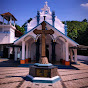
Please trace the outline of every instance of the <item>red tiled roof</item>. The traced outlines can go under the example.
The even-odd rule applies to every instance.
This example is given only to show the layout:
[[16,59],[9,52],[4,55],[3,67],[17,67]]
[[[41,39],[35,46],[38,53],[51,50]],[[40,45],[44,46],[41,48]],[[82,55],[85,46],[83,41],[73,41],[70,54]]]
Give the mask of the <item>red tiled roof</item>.
[[7,12],[7,13],[0,14],[0,15],[6,19],[6,20],[10,21],[10,15],[12,18],[12,20],[17,21],[17,20],[11,13]]

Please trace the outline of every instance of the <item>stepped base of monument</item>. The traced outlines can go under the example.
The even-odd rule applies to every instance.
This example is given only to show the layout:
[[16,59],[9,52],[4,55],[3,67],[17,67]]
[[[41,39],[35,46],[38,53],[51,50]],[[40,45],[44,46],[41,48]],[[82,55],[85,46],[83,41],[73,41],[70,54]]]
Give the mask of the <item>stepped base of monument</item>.
[[50,64],[44,64],[36,63],[28,69],[31,69],[29,70],[29,74],[26,78],[31,81],[33,82],[42,83],[53,83],[61,79],[60,78],[58,75],[57,68],[58,67],[51,65],[53,64],[48,63]]
[[33,76],[34,77],[45,77],[50,78],[54,77],[58,75],[57,68],[58,67],[48,64],[50,65],[46,64],[48,65],[44,64],[42,64],[40,65],[38,64],[30,67],[29,75]]
[[61,80],[59,76],[56,76],[51,78],[39,77],[34,77],[30,75],[27,75],[26,78],[27,81],[30,81],[36,83],[54,83],[60,80]]

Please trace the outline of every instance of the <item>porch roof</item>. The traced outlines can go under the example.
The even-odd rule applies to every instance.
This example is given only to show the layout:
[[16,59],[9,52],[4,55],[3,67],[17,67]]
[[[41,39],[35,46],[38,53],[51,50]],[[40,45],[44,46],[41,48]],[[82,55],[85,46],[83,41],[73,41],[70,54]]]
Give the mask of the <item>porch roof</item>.
[[[64,34],[53,26],[52,25],[45,21],[45,23],[48,23],[46,24],[51,25],[49,26],[55,29],[53,30],[55,30],[63,36],[76,45],[80,45],[79,44]],[[17,44],[15,43],[19,41],[27,35],[28,35],[28,33],[32,31],[37,27],[40,25],[41,25],[41,23],[37,25],[37,26],[30,30],[25,34],[21,36],[21,37],[14,41],[14,44]]]
[[13,21],[17,21],[17,20],[11,13],[7,12],[7,13],[0,14],[0,15],[6,19],[6,20],[10,21],[10,16],[11,16]]

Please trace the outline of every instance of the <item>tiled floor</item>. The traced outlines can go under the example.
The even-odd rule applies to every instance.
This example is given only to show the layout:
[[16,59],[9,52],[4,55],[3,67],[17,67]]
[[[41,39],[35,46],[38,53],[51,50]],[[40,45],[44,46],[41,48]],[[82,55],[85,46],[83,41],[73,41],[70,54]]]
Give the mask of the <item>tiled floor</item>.
[[[6,66],[4,67],[0,67],[0,88],[88,88],[88,65],[80,62],[79,61],[80,65],[72,65],[75,67],[79,69],[80,70],[72,69],[58,69],[59,76],[60,76],[62,80],[52,84],[50,83],[33,83],[29,81],[26,81],[22,78],[25,77],[29,72],[29,68],[23,67],[9,67],[11,66],[7,67]],[[3,62],[2,58],[1,60],[0,58],[0,62]],[[9,62],[8,63],[9,65]]]

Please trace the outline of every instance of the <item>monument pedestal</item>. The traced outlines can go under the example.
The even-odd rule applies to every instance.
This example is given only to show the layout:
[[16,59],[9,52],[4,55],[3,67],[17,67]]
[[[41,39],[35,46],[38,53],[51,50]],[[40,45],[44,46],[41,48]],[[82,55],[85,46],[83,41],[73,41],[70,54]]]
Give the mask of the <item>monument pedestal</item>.
[[29,75],[33,76],[34,77],[44,77],[51,78],[58,75],[57,71],[57,67],[56,67],[52,65],[53,66],[48,66],[48,64],[40,64],[36,65],[30,67]]
[[45,64],[35,63],[33,67],[32,65],[30,68],[29,75],[26,77],[30,79],[29,80],[33,81],[31,82],[45,83],[53,83],[61,79],[60,78],[58,75],[57,68],[58,67],[51,65],[53,64]]

